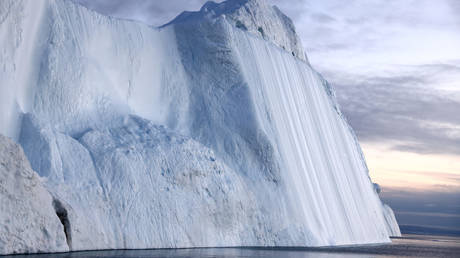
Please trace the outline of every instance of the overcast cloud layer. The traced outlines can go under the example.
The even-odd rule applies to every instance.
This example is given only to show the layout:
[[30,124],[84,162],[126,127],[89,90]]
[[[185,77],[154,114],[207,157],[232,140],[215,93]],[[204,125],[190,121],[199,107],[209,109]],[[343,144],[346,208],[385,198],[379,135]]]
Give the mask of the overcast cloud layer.
[[431,230],[442,229],[447,229],[453,231],[460,232],[460,207],[458,199],[460,192],[455,193],[437,192],[414,192],[397,189],[387,189],[387,191],[381,194],[381,198],[385,203],[389,203],[394,211],[397,219],[400,226],[411,225],[422,226],[431,228]]

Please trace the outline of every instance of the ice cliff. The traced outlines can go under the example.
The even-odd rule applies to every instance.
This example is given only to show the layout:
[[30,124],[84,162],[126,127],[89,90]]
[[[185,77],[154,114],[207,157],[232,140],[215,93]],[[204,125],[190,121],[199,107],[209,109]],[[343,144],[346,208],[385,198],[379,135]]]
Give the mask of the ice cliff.
[[[44,247],[38,248],[24,233],[0,230],[0,234],[16,234],[18,241],[11,247],[0,246],[2,253],[94,249],[226,246],[320,246],[387,242],[397,227],[392,211],[381,203],[371,181],[357,140],[336,104],[332,88],[309,65],[291,21],[276,8],[261,0],[232,0],[219,4],[208,2],[199,12],[182,14],[170,23],[160,28],[103,16],[67,0],[1,0],[0,5],[0,133],[11,137],[21,144],[32,167],[42,179],[35,181],[50,193],[37,211],[53,215],[54,222],[41,226],[53,235],[41,238]],[[29,203],[39,203],[36,195],[24,193],[22,198]],[[11,217],[2,207],[2,217]],[[10,198],[1,192],[1,198]]]

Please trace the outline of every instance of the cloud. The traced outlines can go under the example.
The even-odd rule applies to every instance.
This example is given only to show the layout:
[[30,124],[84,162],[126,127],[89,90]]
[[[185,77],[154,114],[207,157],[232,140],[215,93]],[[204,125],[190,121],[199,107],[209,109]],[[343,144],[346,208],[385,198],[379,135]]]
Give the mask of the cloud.
[[419,171],[398,170],[394,170],[391,172],[395,172],[402,177],[412,176],[411,177],[415,176],[419,178],[425,178],[429,180],[433,183],[441,181],[444,182],[444,185],[434,184],[432,185],[439,188],[433,188],[438,190],[442,189],[442,192],[451,192],[460,191],[460,174],[453,172],[431,171],[423,171],[417,170]]
[[[309,13],[309,6],[307,1],[303,0],[291,0],[287,1],[283,0],[268,0],[270,4],[277,6],[284,13],[290,17],[293,21],[298,21],[302,19],[305,15]],[[297,25],[299,25],[295,22],[293,22]]]
[[313,13],[312,15],[311,13],[311,18],[316,21],[320,23],[332,23],[336,21],[336,19],[326,14],[322,13]]
[[416,212],[454,214],[460,215],[460,189],[456,188],[450,188],[449,191],[425,191],[407,188],[383,187],[382,191],[380,195],[382,199],[390,204],[392,208],[401,212]]
[[438,191],[420,191],[408,189],[394,188],[383,188],[382,194],[380,194],[382,201],[390,205],[394,211],[399,224],[402,225],[421,225],[426,226],[456,229],[460,229],[460,189],[450,189],[453,191],[436,192]]
[[[361,70],[363,74],[376,73],[394,65],[417,65],[427,63],[445,63],[451,59],[460,59],[460,53],[457,48],[460,44],[460,16],[453,10],[458,7],[458,1],[452,0],[442,0],[438,1],[424,0],[391,1],[379,0],[368,1],[360,0],[352,1],[329,0],[325,1],[303,1],[302,15],[298,15],[293,19],[307,51],[311,64],[320,71],[340,66],[340,70],[355,73]],[[333,17],[334,23],[327,19],[315,19],[313,15],[318,13]],[[280,8],[291,16],[290,8]],[[339,48],[330,48],[339,44],[347,47]],[[291,1],[285,1],[287,5]]]
[[460,17],[458,15],[460,12],[460,1],[456,0],[448,0],[448,3],[450,6],[453,14],[455,14],[455,16],[457,19],[460,25]]
[[460,155],[460,117],[458,113],[460,109],[460,94],[442,90],[437,90],[430,86],[438,83],[442,73],[457,73],[460,79],[460,67],[448,64],[426,64],[413,67],[407,72],[402,71],[384,76],[366,76],[349,74],[334,70],[326,72],[325,76],[331,80],[336,89],[339,103],[343,112],[348,119],[361,141],[375,143],[381,142],[393,143],[393,149],[419,153],[444,153]]
[[[142,0],[72,0],[75,2],[83,5],[91,9],[106,15],[133,20],[141,21],[150,25],[156,26],[160,26],[167,23],[182,12],[185,11],[195,11],[200,9],[208,0],[178,0],[164,1]],[[276,5],[281,8],[293,19],[297,19],[304,15],[307,7],[304,0],[292,0],[288,1],[278,0],[268,0],[271,4]],[[324,14],[318,13],[315,17],[320,20],[334,19]],[[221,2],[224,0],[215,0],[215,2]]]
[[141,21],[150,25],[156,26],[160,26],[170,21],[171,20],[183,11],[194,11],[199,10],[206,1],[204,0],[183,0],[161,1],[143,0],[132,0],[128,1],[124,0],[72,0],[75,2],[83,5],[102,14],[127,19]]

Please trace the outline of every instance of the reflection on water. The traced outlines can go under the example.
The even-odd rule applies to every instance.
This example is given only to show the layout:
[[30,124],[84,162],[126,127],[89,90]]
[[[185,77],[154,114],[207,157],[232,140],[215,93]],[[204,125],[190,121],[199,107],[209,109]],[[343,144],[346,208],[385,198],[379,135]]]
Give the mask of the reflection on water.
[[55,254],[27,255],[4,256],[14,258],[43,258],[47,257],[58,258],[65,258],[69,257],[74,258],[86,257],[101,258],[119,257],[138,258],[154,258],[158,257],[181,258],[195,258],[202,257],[206,258],[249,257],[268,257],[307,258],[311,257],[317,258],[354,257],[405,257],[409,256],[418,257],[460,257],[460,238],[454,237],[429,236],[413,235],[405,235],[401,238],[394,238],[392,244],[348,247],[318,248],[205,248],[181,249],[130,250],[96,251]]

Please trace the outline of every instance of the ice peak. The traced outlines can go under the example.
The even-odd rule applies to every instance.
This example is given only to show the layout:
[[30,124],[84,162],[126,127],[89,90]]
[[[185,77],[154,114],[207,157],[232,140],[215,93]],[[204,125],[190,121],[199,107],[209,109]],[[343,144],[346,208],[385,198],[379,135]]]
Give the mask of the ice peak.
[[204,4],[200,10],[200,12],[209,13],[211,12],[217,16],[224,14],[232,13],[240,8],[245,7],[253,10],[251,11],[256,11],[256,9],[265,8],[271,8],[265,0],[228,0],[220,3],[217,3],[213,1],[208,1]]
[[269,11],[273,8],[268,4],[266,0],[228,0],[220,3],[217,3],[213,1],[208,1],[202,6],[200,10],[195,12],[185,11],[183,12],[170,22],[164,26],[171,24],[179,23],[184,22],[189,22],[195,20],[200,20],[208,18],[214,19],[223,15],[227,15],[236,13],[240,9],[244,8],[247,12],[254,13],[261,13]]
[[265,0],[229,0],[219,3],[211,1],[206,2],[198,12],[190,12],[186,11],[182,13],[169,23],[162,27],[174,24],[200,22],[206,20],[210,20],[222,18],[225,19],[234,26],[249,33],[263,38],[286,50],[294,56],[303,60],[307,61],[300,39],[296,33],[295,28],[290,18],[281,12],[276,6],[272,6]]
[[185,11],[178,15],[177,17],[167,24],[162,26],[166,26],[170,24],[175,24],[185,22],[197,21],[205,19],[213,19],[219,17],[223,15],[232,13],[234,12],[246,4],[250,2],[257,1],[261,0],[230,0],[219,3],[212,1],[208,1],[202,6],[200,10],[195,12]]

